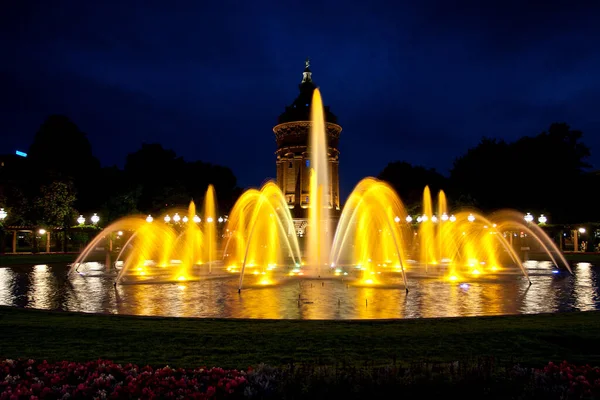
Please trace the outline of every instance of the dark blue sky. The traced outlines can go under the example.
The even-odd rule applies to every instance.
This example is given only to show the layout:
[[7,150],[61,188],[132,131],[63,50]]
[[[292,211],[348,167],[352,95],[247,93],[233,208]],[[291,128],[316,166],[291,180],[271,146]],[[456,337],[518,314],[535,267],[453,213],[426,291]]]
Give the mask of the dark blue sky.
[[584,132],[584,141],[592,147],[594,167],[600,167],[600,12],[600,2],[561,2],[431,0],[406,2],[308,1],[84,1],[31,2],[26,0],[4,3],[0,18],[0,43],[4,52],[0,62],[0,153],[27,148],[40,124],[49,113],[65,113],[87,134],[101,163],[123,165],[127,153],[137,150],[143,142],[159,142],[189,160],[199,159],[230,166],[243,186],[255,186],[275,175],[273,126],[282,110],[296,97],[306,55],[312,58],[313,77],[344,129],[341,138],[341,184],[345,195],[362,176],[377,174],[390,161],[403,160],[448,172],[453,160],[485,136],[512,139],[541,132],[553,121],[563,121]]

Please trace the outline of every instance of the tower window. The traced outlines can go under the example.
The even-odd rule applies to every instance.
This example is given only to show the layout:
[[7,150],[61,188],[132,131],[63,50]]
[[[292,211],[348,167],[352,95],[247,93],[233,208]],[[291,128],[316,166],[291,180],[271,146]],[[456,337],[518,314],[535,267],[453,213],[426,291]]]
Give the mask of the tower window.
[[293,168],[293,162],[290,161],[289,164],[289,168]]
[[308,159],[304,161],[306,162],[305,163],[306,167],[310,167],[310,160]]

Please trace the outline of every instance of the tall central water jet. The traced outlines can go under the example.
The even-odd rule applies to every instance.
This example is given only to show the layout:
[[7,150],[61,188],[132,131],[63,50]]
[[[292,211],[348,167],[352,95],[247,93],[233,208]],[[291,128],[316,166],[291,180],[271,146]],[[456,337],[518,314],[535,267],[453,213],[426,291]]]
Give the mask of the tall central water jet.
[[331,205],[331,192],[329,182],[328,159],[328,147],[325,130],[325,125],[322,100],[319,90],[315,89],[313,93],[311,112],[311,126],[309,142],[310,159],[312,163],[309,196],[309,224],[307,260],[310,268],[319,276],[324,265],[329,264],[330,244],[330,222],[329,209]]
[[216,205],[215,194],[213,185],[209,185],[204,200],[204,217],[206,241],[204,258],[208,264],[210,274],[212,271],[212,265],[216,258],[217,249],[216,218]]

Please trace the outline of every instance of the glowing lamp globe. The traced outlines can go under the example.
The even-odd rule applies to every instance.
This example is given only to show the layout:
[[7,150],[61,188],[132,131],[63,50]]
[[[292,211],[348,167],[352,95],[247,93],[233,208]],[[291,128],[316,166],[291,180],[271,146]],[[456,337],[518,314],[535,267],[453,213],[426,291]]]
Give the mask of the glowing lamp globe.
[[474,222],[475,218],[476,217],[472,214],[469,214],[468,218],[467,218],[469,222]]
[[539,218],[538,217],[538,222],[541,224],[545,224],[547,221],[547,217],[542,214],[541,214]]
[[424,214],[421,216],[421,220],[424,222],[428,221],[428,216]]
[[444,212],[441,216],[441,220],[443,221],[447,221],[449,218],[449,216],[445,213]]
[[433,215],[431,218],[431,221],[435,223],[439,222],[438,221],[438,220],[437,216]]
[[39,229],[38,233],[41,235],[44,235],[46,232],[46,230],[42,228],[43,229]]
[[406,220],[407,223],[411,223],[413,220],[414,219],[410,216],[408,216],[407,215]]
[[97,214],[98,213],[94,213],[94,214],[91,218],[91,220],[93,224],[97,224],[99,222],[100,218]]
[[453,215],[452,214],[449,218],[450,222],[454,222],[456,221],[456,217]]
[[219,223],[223,223],[224,219],[221,217],[219,217],[218,220]]
[[189,219],[188,218],[187,216],[184,216],[182,219],[183,222],[186,223],[187,223]]
[[164,218],[165,223],[169,223],[171,221],[171,217],[167,214]]
[[400,217],[396,216],[394,219],[395,222],[398,223],[400,222]]
[[197,215],[196,214],[193,218],[193,222],[197,223],[201,222],[201,218]]
[[79,225],[83,225],[85,223],[85,219],[81,214],[77,219],[77,221]]
[[153,221],[153,217],[150,215],[149,214],[146,218],[146,222],[151,223]]
[[586,232],[586,229],[582,227],[578,229],[579,233],[583,234],[584,233]]
[[529,213],[528,213],[524,216],[524,220],[529,223],[533,221],[534,217]]
[[181,218],[178,214],[179,213],[175,213],[175,215],[173,217],[173,221],[177,223],[178,222],[182,219]]
[[213,218],[211,217],[207,217],[206,221],[209,223],[212,223],[213,222]]
[[8,214],[7,213],[4,209],[5,208],[0,208],[0,221],[4,220],[6,218]]

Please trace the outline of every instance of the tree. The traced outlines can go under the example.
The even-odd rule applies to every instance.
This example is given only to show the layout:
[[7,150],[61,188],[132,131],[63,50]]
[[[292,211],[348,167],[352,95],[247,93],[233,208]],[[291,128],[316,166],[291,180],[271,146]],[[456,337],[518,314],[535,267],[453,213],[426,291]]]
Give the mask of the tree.
[[77,213],[73,206],[76,200],[75,193],[71,183],[59,181],[55,181],[47,185],[42,186],[40,190],[40,196],[36,203],[43,222],[52,227],[66,227],[72,225]]
[[146,213],[156,213],[175,206],[187,206],[191,200],[195,201],[200,209],[209,183],[214,185],[218,202],[221,210],[229,209],[238,194],[235,175],[229,168],[200,161],[186,162],[182,157],[177,157],[175,152],[164,148],[159,144],[143,144],[140,150],[128,155],[125,170],[126,181],[131,185],[139,185],[141,189],[138,205],[138,209]]
[[416,213],[421,212],[423,193],[425,186],[429,186],[433,196],[446,187],[447,179],[434,169],[430,169],[420,166],[414,166],[406,162],[395,161],[388,164],[378,176],[378,178],[387,182],[394,188],[406,206],[412,213]]
[[73,206],[76,200],[74,189],[70,183],[59,181],[55,181],[40,188],[40,197],[37,199],[36,204],[41,222],[45,223],[48,227],[59,227],[63,228],[63,238],[62,247],[64,252],[68,228],[72,225],[76,217],[77,213]]
[[483,210],[490,211],[501,208],[513,208],[527,212],[551,214],[554,222],[566,222],[583,218],[590,212],[590,205],[586,204],[590,194],[577,197],[579,204],[575,207],[565,207],[565,204],[573,204],[575,190],[581,194],[589,192],[591,188],[586,171],[590,166],[584,161],[591,154],[589,149],[582,141],[582,131],[572,130],[566,123],[556,123],[551,125],[547,131],[533,137],[526,136],[510,144],[501,140],[485,138],[477,145],[455,161],[450,177],[451,183],[456,193],[471,196]]
[[85,213],[99,206],[97,199],[97,188],[94,184],[100,170],[100,164],[97,158],[93,155],[91,145],[85,134],[67,117],[63,115],[51,115],[44,122],[36,134],[32,143],[29,148],[27,160],[29,164],[30,181],[33,187],[33,195],[40,186],[52,183],[54,181],[71,181],[78,192],[77,207]]

